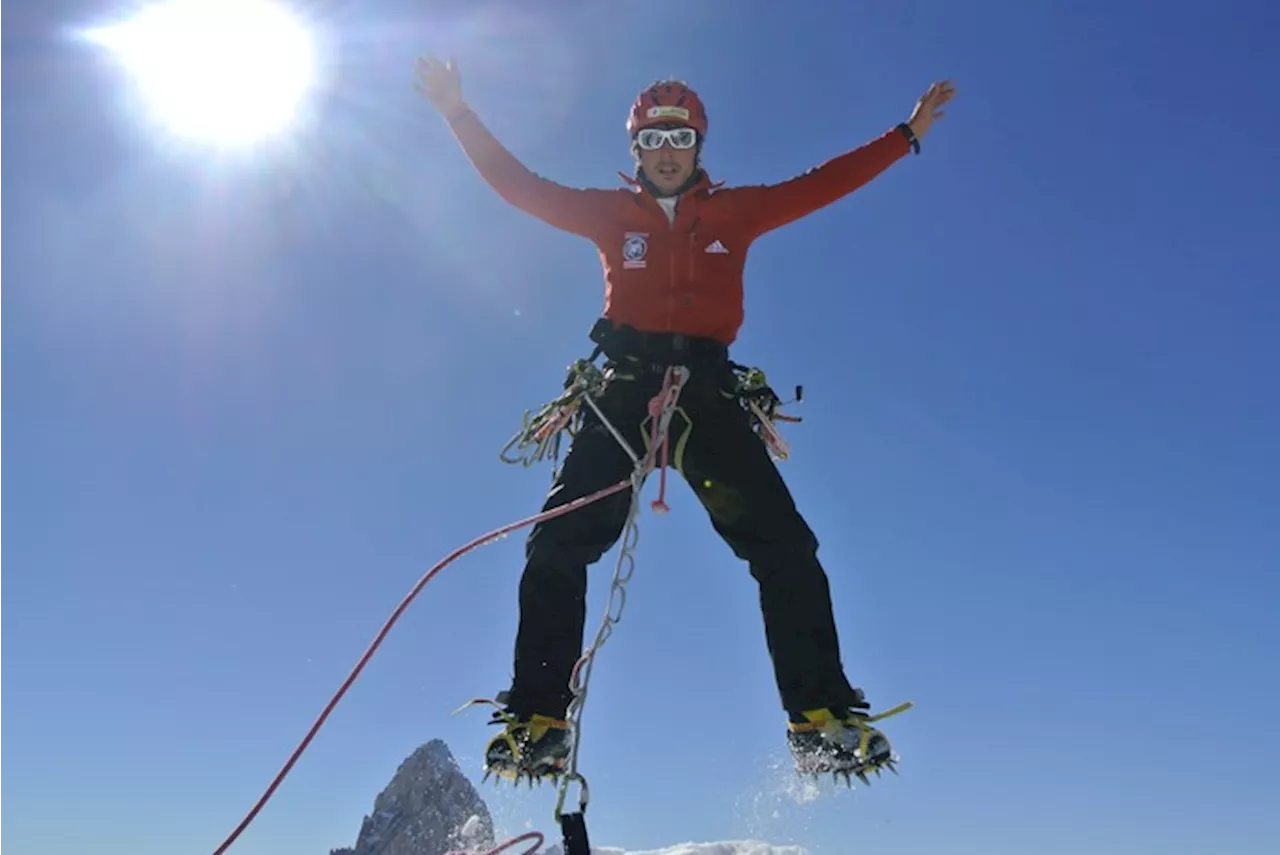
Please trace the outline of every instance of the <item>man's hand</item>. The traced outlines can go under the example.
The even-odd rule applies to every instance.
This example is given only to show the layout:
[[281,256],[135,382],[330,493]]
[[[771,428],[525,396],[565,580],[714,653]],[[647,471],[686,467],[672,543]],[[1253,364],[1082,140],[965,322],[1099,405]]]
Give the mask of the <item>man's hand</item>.
[[918,140],[922,140],[930,130],[933,121],[944,116],[946,111],[939,109],[953,98],[955,94],[955,89],[949,80],[943,80],[932,84],[926,92],[918,101],[907,123]]
[[417,80],[414,87],[423,94],[441,114],[447,117],[456,112],[463,104],[460,79],[456,61],[452,58],[444,62],[429,54],[418,59],[416,63]]

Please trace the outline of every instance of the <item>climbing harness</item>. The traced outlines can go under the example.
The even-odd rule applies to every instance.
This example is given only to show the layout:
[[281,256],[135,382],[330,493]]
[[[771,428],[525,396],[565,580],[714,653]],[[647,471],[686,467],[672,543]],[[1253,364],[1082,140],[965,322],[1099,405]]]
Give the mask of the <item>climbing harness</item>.
[[[599,348],[591,357],[577,359],[568,369],[563,392],[534,412],[526,411],[522,418],[522,425],[500,452],[500,459],[509,464],[518,464],[529,467],[548,459],[557,460],[563,434],[573,438],[581,427],[584,403],[593,410],[635,462],[639,459],[613,425],[600,413],[595,401],[604,391],[615,371],[599,368],[594,361],[599,353]],[[729,394],[736,398],[747,411],[753,429],[776,461],[790,458],[790,447],[776,427],[777,422],[800,423],[801,417],[781,413],[780,409],[788,403],[799,403],[803,396],[803,387],[797,384],[792,401],[784,402],[769,384],[763,370],[729,361],[734,377],[734,388]],[[666,477],[664,459],[661,477]],[[664,511],[666,506],[656,506],[655,510]]]

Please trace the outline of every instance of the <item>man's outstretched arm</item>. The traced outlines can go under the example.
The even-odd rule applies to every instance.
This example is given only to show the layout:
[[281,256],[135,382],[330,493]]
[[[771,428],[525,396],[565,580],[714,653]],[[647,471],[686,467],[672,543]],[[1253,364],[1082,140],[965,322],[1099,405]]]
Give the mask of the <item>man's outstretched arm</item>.
[[928,131],[934,118],[943,115],[939,108],[953,97],[955,91],[948,82],[934,84],[917,103],[910,119],[888,130],[877,138],[835,157],[797,177],[777,184],[739,188],[736,192],[743,193],[755,234],[762,234],[797,220],[836,201],[870,182],[914,148],[918,151],[920,141]]
[[590,237],[596,229],[605,206],[616,191],[571,188],[540,176],[528,169],[492,134],[475,113],[464,105],[456,114],[446,117],[452,131],[468,157],[479,173],[505,201],[553,226],[572,233]]
[[419,89],[423,91],[449,125],[455,137],[478,172],[505,201],[557,228],[589,238],[596,230],[601,217],[614,194],[610,191],[567,187],[533,173],[497,139],[462,98],[460,80],[456,65],[427,57],[418,62]]

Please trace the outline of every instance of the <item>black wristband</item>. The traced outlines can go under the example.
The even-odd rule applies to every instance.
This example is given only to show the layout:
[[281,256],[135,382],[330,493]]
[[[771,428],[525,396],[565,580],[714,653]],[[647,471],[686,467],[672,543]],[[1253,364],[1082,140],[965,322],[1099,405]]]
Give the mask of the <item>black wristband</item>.
[[903,122],[897,125],[897,129],[906,137],[914,153],[918,155],[920,152],[920,145],[919,141],[908,123]]

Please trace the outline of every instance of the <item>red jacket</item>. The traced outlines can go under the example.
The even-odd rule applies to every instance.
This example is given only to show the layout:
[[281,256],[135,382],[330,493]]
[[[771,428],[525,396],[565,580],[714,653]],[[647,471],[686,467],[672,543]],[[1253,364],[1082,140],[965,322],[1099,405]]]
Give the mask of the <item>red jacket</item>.
[[454,134],[478,172],[504,200],[551,225],[591,240],[599,250],[605,280],[604,317],[649,332],[676,332],[732,344],[743,321],[743,271],[749,245],[760,236],[834,202],[870,181],[908,152],[911,144],[903,133],[893,128],[873,141],[838,156],[797,177],[777,184],[722,188],[705,177],[680,198],[674,223],[651,195],[629,179],[632,186],[608,190],[570,188],[541,177],[530,171],[491,134],[474,112],[467,109],[448,119]]

